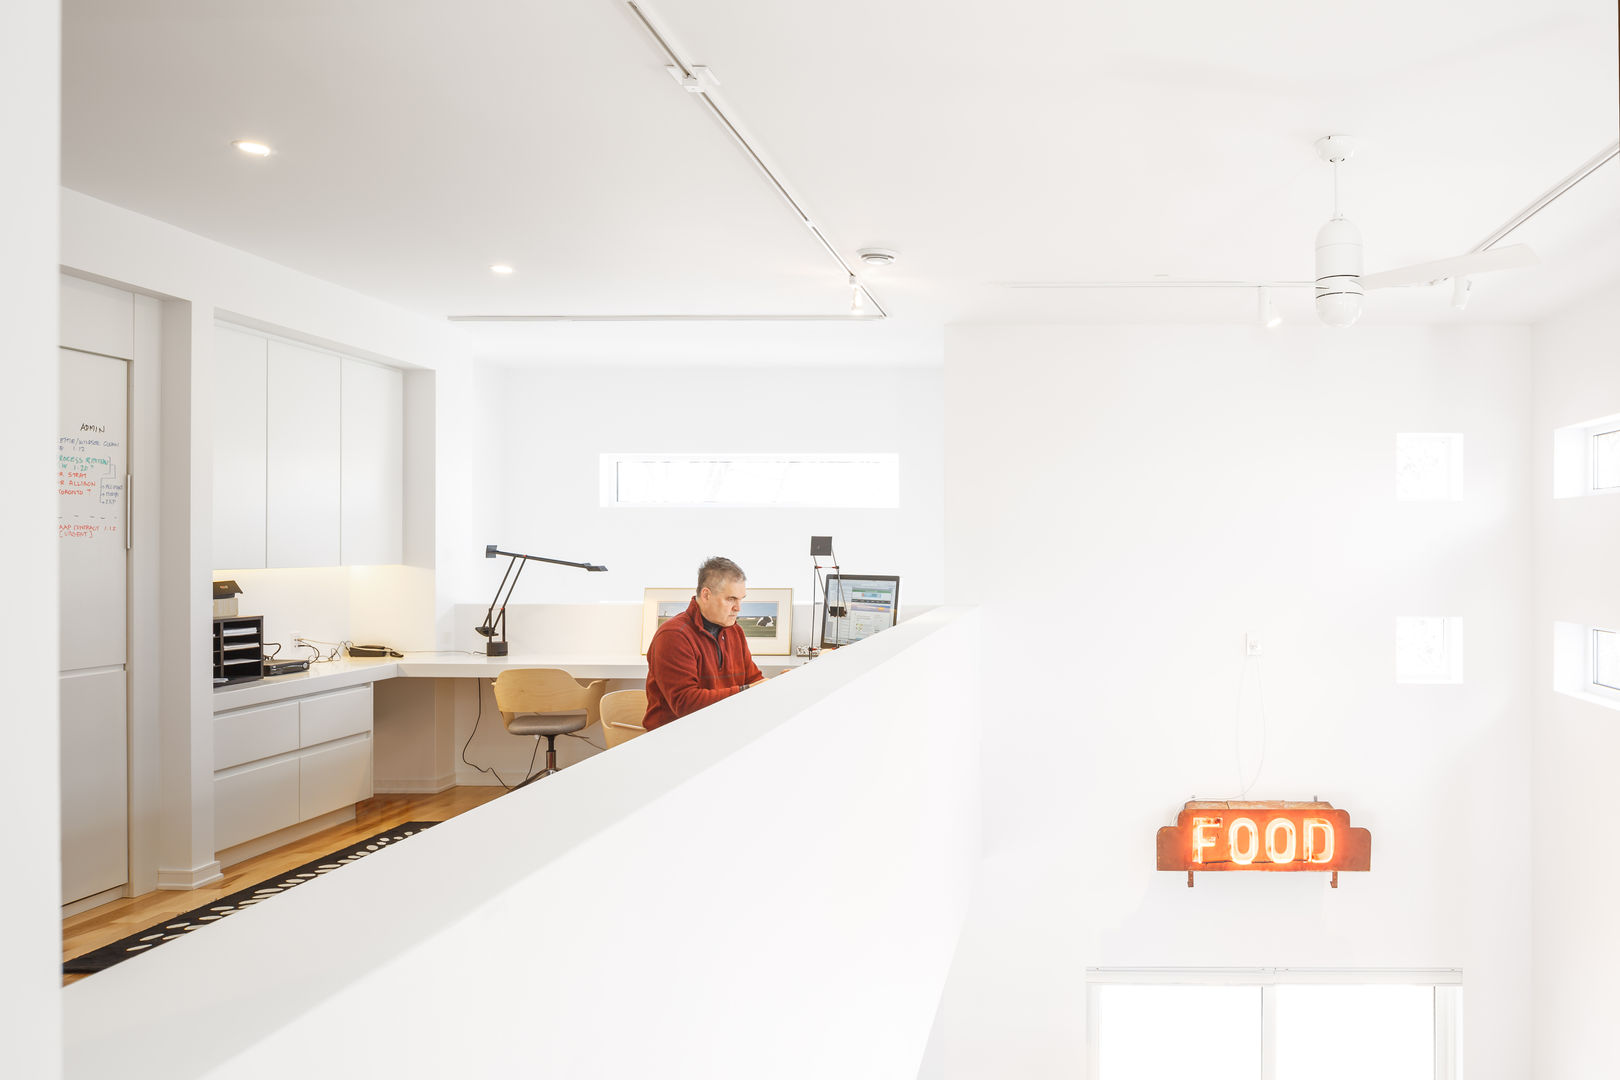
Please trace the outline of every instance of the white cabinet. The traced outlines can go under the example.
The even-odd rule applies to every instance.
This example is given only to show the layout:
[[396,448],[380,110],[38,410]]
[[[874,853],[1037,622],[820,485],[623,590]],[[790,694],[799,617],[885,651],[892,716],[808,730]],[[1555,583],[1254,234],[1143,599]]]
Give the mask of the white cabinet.
[[219,851],[298,823],[300,764],[295,758],[260,762],[215,779],[215,849]]
[[215,717],[215,849],[222,850],[356,803],[372,795],[372,685],[364,685],[265,705],[219,713]]
[[370,797],[372,793],[372,745],[367,738],[338,744],[313,751],[300,759],[300,792],[299,821],[305,821]]
[[214,398],[213,567],[219,569],[393,564],[403,562],[403,374],[397,370],[222,325],[216,327]]
[[341,367],[336,356],[273,340],[268,343],[266,511],[266,565],[270,567],[305,567],[338,565],[340,557],[341,487]]
[[266,564],[266,489],[267,339],[222,327],[216,327],[213,416],[213,565],[215,569],[263,568]]
[[66,903],[124,884],[128,879],[127,833],[126,672],[121,665],[114,669],[64,674],[60,680],[60,755],[62,867],[62,899]]
[[403,375],[400,371],[344,357],[341,362],[341,560],[344,565],[377,565],[402,563],[403,431]]
[[215,719],[214,767],[217,771],[283,753],[299,746],[300,705],[296,700],[219,714]]

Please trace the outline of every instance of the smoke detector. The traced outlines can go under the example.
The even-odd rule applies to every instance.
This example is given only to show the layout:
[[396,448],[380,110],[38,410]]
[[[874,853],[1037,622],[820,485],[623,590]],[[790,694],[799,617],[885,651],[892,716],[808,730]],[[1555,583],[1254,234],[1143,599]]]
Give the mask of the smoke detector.
[[898,260],[899,253],[891,249],[879,248],[864,248],[857,251],[857,255],[863,264],[870,268],[875,269],[888,267]]

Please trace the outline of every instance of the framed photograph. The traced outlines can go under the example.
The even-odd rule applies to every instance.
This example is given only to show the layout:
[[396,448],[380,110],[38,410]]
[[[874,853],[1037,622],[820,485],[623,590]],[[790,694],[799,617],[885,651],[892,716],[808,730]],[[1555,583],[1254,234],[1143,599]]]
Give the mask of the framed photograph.
[[[737,621],[747,639],[752,655],[790,655],[792,651],[792,589],[763,589],[749,588]],[[662,623],[683,613],[687,608],[694,594],[690,587],[678,588],[645,588],[641,641],[641,654],[646,655],[654,633]]]
[[653,634],[662,623],[684,612],[695,593],[690,587],[680,588],[645,588],[640,650],[642,656],[647,654]]
[[743,629],[753,655],[790,655],[792,651],[793,592],[791,588],[775,589],[759,589],[749,588],[736,623]]

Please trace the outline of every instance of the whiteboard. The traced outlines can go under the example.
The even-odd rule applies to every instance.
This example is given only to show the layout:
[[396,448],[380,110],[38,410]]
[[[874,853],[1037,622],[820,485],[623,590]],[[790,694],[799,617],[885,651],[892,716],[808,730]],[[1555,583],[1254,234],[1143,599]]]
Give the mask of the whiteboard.
[[58,432],[58,501],[60,608],[60,667],[65,671],[125,664],[127,483],[127,361],[65,349],[60,350],[60,420]]

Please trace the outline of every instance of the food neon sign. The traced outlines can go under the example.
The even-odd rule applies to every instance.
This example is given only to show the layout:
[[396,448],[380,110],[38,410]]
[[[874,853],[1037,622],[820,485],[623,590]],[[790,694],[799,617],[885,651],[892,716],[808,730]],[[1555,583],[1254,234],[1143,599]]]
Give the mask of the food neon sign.
[[1187,871],[1189,888],[1197,872],[1331,872],[1333,888],[1338,886],[1338,871],[1366,871],[1370,869],[1371,836],[1368,829],[1351,827],[1348,813],[1323,802],[1244,801],[1194,801],[1186,803],[1175,824],[1157,830],[1157,866],[1160,871]]

